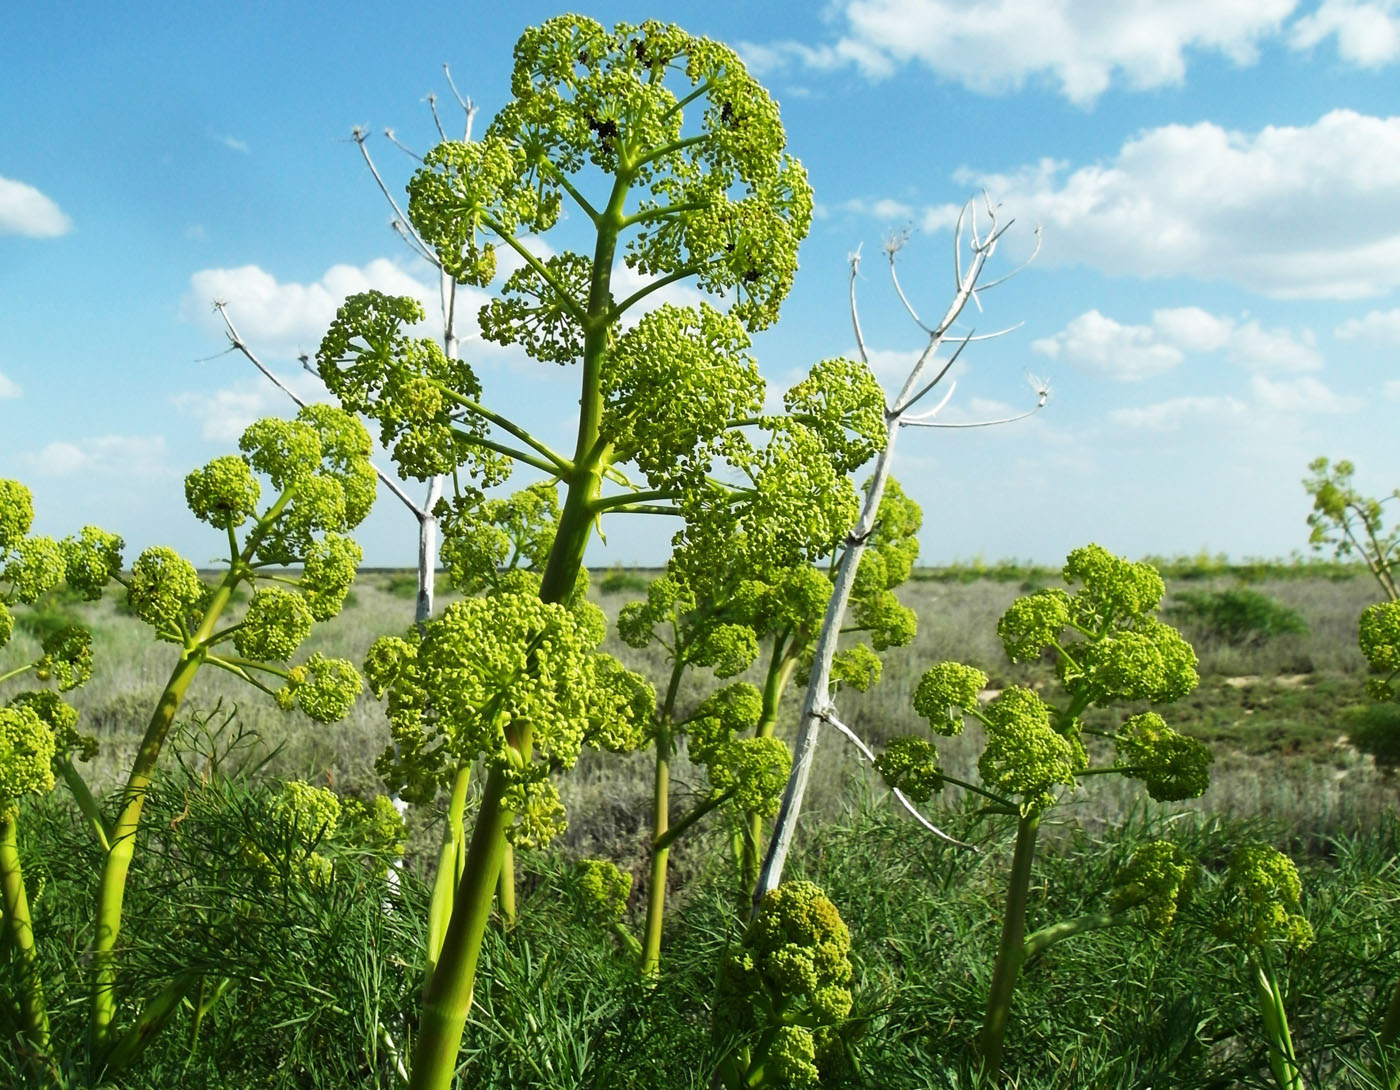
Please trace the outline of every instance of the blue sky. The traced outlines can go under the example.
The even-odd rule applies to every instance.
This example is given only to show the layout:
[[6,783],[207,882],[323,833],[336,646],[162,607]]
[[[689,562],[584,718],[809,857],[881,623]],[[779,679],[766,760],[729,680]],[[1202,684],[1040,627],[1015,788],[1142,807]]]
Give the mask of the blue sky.
[[[862,246],[861,319],[881,378],[896,386],[923,339],[899,308],[881,264],[880,242],[892,229],[914,228],[900,258],[900,278],[921,312],[941,312],[952,291],[951,213],[983,187],[1015,221],[997,258],[1010,270],[1042,226],[1044,247],[1029,269],[985,297],[977,328],[1021,327],[964,352],[946,422],[1001,416],[1034,402],[1026,372],[1051,379],[1053,399],[1033,420],[997,429],[903,432],[894,472],[925,509],[924,560],[1016,557],[1050,563],[1089,539],[1131,556],[1197,552],[1279,557],[1305,545],[1308,502],[1298,482],[1316,454],[1354,459],[1361,487],[1382,494],[1400,484],[1400,134],[1400,0],[1123,0],[838,0],[827,5],[594,4],[578,9],[606,23],[662,18],[734,46],[780,102],[790,150],[807,166],[819,206],[781,322],[755,341],[768,380],[786,386],[819,358],[854,352],[846,299],[848,253]],[[479,106],[478,132],[506,99],[512,46],[522,28],[560,12],[549,5],[414,4],[24,5],[9,14],[0,52],[0,469],[34,489],[40,531],[63,535],[90,521],[124,534],[131,550],[168,542],[203,564],[221,545],[183,506],[183,474],[234,446],[241,426],[288,403],[227,345],[211,299],[224,298],[248,343],[309,397],[317,385],[298,371],[344,294],[370,287],[432,298],[433,276],[389,230],[390,213],[349,135],[360,124],[376,134],[368,145],[391,185],[402,188],[414,163],[379,134],[387,126],[419,153],[436,141],[424,95],[433,90],[450,133],[461,122],[440,65]],[[470,342],[464,347],[495,403],[567,447],[571,374]],[[368,564],[411,566],[416,539],[408,514],[385,494],[361,534]],[[671,526],[613,523],[594,563],[662,563]]]

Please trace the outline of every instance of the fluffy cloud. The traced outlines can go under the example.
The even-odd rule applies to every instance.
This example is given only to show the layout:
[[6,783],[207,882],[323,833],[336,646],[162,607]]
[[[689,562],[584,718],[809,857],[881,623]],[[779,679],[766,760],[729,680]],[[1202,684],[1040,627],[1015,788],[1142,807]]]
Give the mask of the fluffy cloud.
[[24,456],[24,460],[35,475],[61,477],[83,474],[111,474],[129,478],[160,476],[168,471],[165,462],[167,450],[163,436],[139,436],[108,435],[86,438],[76,442],[52,441],[37,452]]
[[1296,50],[1310,50],[1329,37],[1335,36],[1337,51],[1341,58],[1362,67],[1378,67],[1400,58],[1400,0],[1324,0],[1315,11],[1297,20],[1291,27],[1289,43]]
[[12,399],[20,396],[22,392],[21,387],[6,375],[0,372],[0,400]]
[[1335,415],[1355,412],[1363,406],[1363,400],[1359,397],[1337,394],[1314,377],[1304,377],[1288,380],[1274,381],[1256,374],[1251,381],[1251,389],[1259,406],[1267,410],[1286,413],[1321,414]]
[[1244,419],[1249,413],[1249,406],[1244,402],[1231,396],[1185,396],[1142,407],[1115,409],[1108,414],[1109,421],[1128,429],[1161,432],[1176,430],[1189,421],[1197,420],[1211,424],[1235,423]]
[[1249,401],[1227,395],[1184,396],[1141,407],[1118,408],[1109,412],[1108,418],[1111,423],[1130,430],[1161,432],[1172,432],[1191,425],[1240,428],[1249,425],[1268,428],[1270,419],[1278,416],[1323,415],[1342,415],[1357,412],[1365,403],[1359,397],[1338,394],[1316,378],[1309,376],[1274,381],[1259,374],[1251,378]]
[[67,233],[72,227],[71,221],[54,201],[32,186],[0,176],[0,234],[17,234],[35,238],[57,237]]
[[1400,307],[1386,311],[1372,310],[1361,318],[1349,320],[1336,328],[1335,334],[1339,339],[1371,341],[1382,343],[1400,344]]
[[822,71],[853,64],[869,78],[887,77],[901,64],[914,62],[980,93],[1015,91],[1031,80],[1047,79],[1070,101],[1087,107],[1115,82],[1140,90],[1180,83],[1185,76],[1188,50],[1215,52],[1240,65],[1255,63],[1258,41],[1279,32],[1298,0],[1176,0],[1172,3],[1103,3],[1092,0],[847,0],[837,5],[844,28],[837,42],[815,46],[789,41],[763,45],[743,44],[739,51],[756,71],[769,74],[795,65]]
[[1389,380],[1384,385],[1384,396],[1389,400],[1400,401],[1400,380]]
[[199,324],[213,335],[222,336],[225,328],[212,307],[213,300],[227,301],[231,316],[246,341],[258,351],[314,351],[346,296],[371,289],[418,299],[431,317],[437,310],[436,293],[389,259],[377,259],[362,267],[341,264],[332,266],[318,281],[309,284],[283,283],[256,265],[201,270],[193,275],[180,309],[181,317]]
[[[1227,130],[1211,122],[1157,127],[1126,141],[1111,161],[1072,169],[1068,163],[1045,159],[1008,174],[985,174],[966,168],[954,174],[960,184],[986,189],[1021,221],[1043,224],[1045,241],[1040,260],[1049,265],[1085,264],[1112,275],[1230,280],[1250,290],[1277,297],[1345,299],[1380,295],[1400,285],[1400,117],[1380,118],[1336,109],[1309,126],[1270,126],[1254,133]],[[944,204],[927,210],[924,223],[951,221],[955,208]],[[1359,230],[1339,230],[1337,216],[1342,208]],[[1018,235],[1013,230],[1006,243],[1015,246]]]
[[[170,401],[178,411],[200,421],[202,438],[221,443],[236,442],[246,427],[254,421],[265,416],[289,416],[295,413],[296,407],[289,397],[258,374],[251,380],[210,392],[183,392],[173,396]],[[331,400],[318,378],[305,370],[278,374],[279,379],[305,402],[314,402]]]
[[1151,325],[1124,325],[1094,309],[1075,318],[1059,333],[1033,341],[1031,349],[1053,360],[1063,360],[1089,373],[1124,381],[1136,381],[1169,371],[1184,361],[1187,353],[1223,352],[1229,361],[1258,372],[1291,373],[1318,370],[1324,363],[1309,329],[1296,336],[1288,330],[1263,328],[1257,321],[1242,321],[1212,314],[1197,307],[1159,309],[1153,312]]

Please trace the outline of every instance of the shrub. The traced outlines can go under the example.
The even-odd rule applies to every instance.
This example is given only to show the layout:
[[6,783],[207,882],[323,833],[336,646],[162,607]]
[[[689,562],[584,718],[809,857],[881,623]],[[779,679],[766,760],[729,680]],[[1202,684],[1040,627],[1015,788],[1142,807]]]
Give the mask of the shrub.
[[1241,588],[1216,591],[1196,591],[1180,592],[1169,610],[1177,622],[1198,627],[1206,635],[1234,646],[1256,646],[1283,635],[1306,634],[1308,630],[1305,620],[1296,610],[1254,590]]

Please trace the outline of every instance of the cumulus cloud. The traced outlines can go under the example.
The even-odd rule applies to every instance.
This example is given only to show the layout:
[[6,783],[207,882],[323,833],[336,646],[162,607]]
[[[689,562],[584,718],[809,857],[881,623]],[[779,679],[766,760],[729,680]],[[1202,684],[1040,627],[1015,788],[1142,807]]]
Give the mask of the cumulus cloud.
[[1355,396],[1337,394],[1316,378],[1309,377],[1275,381],[1256,374],[1251,381],[1251,388],[1258,404],[1265,409],[1279,412],[1311,414],[1344,414],[1354,412],[1362,407],[1364,400]]
[[283,283],[257,265],[199,270],[191,277],[190,288],[180,304],[180,316],[199,325],[215,336],[222,337],[225,327],[212,308],[213,300],[227,301],[231,316],[246,340],[258,350],[315,351],[341,303],[349,295],[372,289],[390,294],[410,296],[420,301],[431,316],[438,308],[436,292],[389,259],[380,258],[362,267],[345,264],[334,265],[314,283]]
[[35,238],[57,237],[67,233],[72,228],[72,222],[53,200],[31,185],[0,176],[0,234],[17,234]]
[[21,396],[22,391],[20,386],[3,373],[0,373],[0,400],[12,399]]
[[1334,332],[1338,339],[1372,341],[1380,343],[1400,344],[1400,307],[1386,311],[1372,310],[1361,318],[1348,320],[1337,327]]
[[1315,11],[1296,20],[1290,29],[1289,44],[1294,50],[1309,50],[1335,35],[1337,52],[1342,59],[1364,68],[1378,67],[1396,60],[1400,55],[1400,0],[1324,0]]
[[[252,379],[210,392],[185,391],[175,395],[170,399],[177,411],[200,422],[202,439],[224,443],[235,442],[250,423],[265,416],[291,416],[298,410],[295,403],[260,375]],[[304,370],[279,374],[278,378],[304,401],[310,403],[332,400],[317,377]]]
[[1182,396],[1144,407],[1122,408],[1113,410],[1108,414],[1110,422],[1129,429],[1160,432],[1173,431],[1192,421],[1214,424],[1238,422],[1248,416],[1249,408],[1245,402],[1230,396]]
[[[1110,161],[1073,168],[1067,162],[1044,159],[1009,173],[983,173],[965,167],[954,174],[959,184],[985,189],[1022,223],[1039,222],[1046,230],[1040,261],[1050,265],[1088,265],[1111,275],[1223,279],[1274,297],[1344,299],[1380,295],[1400,285],[1400,117],[1378,118],[1339,108],[1307,126],[1269,126],[1257,132],[1232,131],[1210,122],[1154,128],[1127,140]],[[957,206],[939,205],[924,211],[924,224],[953,222]],[[1029,246],[1029,231],[1007,235],[1007,246]],[[1338,230],[1341,211],[1362,230]]]
[[31,472],[41,476],[62,477],[83,474],[110,474],[130,478],[158,476],[168,472],[165,462],[167,450],[164,436],[105,435],[74,441],[52,441],[39,450],[23,457]]
[[795,66],[824,71],[851,64],[872,80],[887,77],[903,64],[919,63],[939,76],[981,93],[1014,92],[1033,80],[1047,80],[1069,101],[1087,107],[1114,83],[1144,90],[1182,82],[1190,51],[1217,53],[1242,66],[1255,63],[1259,40],[1277,34],[1298,0],[1176,0],[1172,3],[1103,3],[1092,0],[846,0],[838,6],[841,33],[835,42],[813,45],[790,41],[738,47],[749,65],[766,76]]
[[1062,360],[1086,372],[1124,381],[1135,381],[1167,372],[1184,361],[1187,353],[1223,352],[1227,360],[1256,372],[1291,373],[1319,370],[1324,362],[1310,329],[1296,335],[1285,329],[1263,327],[1256,321],[1242,321],[1226,316],[1214,315],[1198,307],[1156,309],[1150,325],[1125,325],[1093,309],[1071,320],[1063,331],[1032,342],[1032,350],[1053,360]]
[[1389,400],[1400,401],[1400,380],[1390,380],[1384,383],[1384,396]]
[[247,155],[250,151],[249,145],[244,141],[227,134],[216,134],[212,135],[216,141],[231,150]]

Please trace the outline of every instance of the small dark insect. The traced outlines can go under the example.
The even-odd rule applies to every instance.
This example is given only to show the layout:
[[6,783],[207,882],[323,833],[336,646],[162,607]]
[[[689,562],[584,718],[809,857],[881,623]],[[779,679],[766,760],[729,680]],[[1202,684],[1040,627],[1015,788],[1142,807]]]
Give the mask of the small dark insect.
[[577,58],[579,64],[586,66],[590,63],[590,54],[585,50],[583,50],[578,53]]

